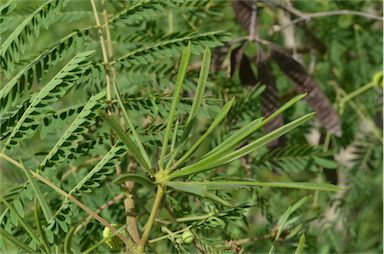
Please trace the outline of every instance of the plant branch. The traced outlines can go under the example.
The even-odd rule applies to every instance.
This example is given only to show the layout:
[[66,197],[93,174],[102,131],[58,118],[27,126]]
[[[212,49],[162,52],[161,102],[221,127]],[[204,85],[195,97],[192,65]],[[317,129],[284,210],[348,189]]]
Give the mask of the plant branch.
[[188,230],[193,227],[191,226],[191,224],[190,226],[184,228],[180,230],[173,232],[170,233],[166,235],[153,239],[152,239],[147,242],[152,243],[162,240],[169,238],[171,236],[173,236]]
[[149,218],[145,226],[143,234],[139,244],[139,250],[144,251],[145,246],[148,240],[149,234],[153,226],[156,217],[160,207],[163,197],[165,193],[165,190],[163,186],[159,185],[157,189],[157,191],[153,207],[152,208]]
[[95,0],[90,0],[91,2],[92,8],[96,23],[99,37],[101,46],[103,59],[104,65],[106,72],[106,82],[107,100],[110,101],[111,101],[110,75],[110,70],[107,52],[105,43],[104,38],[104,36],[102,28],[98,15],[96,7]]
[[[140,236],[137,225],[137,221],[136,216],[132,215],[132,211],[135,206],[134,200],[132,194],[130,194],[134,186],[134,182],[128,181],[124,184],[125,194],[124,205],[126,213],[127,231],[133,240],[136,244],[140,241]],[[104,0],[101,1],[104,7],[102,12],[103,20],[105,25],[106,37],[106,43],[109,57],[108,62],[108,66],[113,60],[113,52],[111,36],[109,25],[108,15],[104,5]],[[120,98],[118,93],[117,86],[116,70],[114,66],[110,66],[112,73],[112,83],[115,89],[115,92],[119,102],[121,102]],[[120,105],[123,113],[128,114],[125,112],[124,105]],[[132,131],[136,131],[133,128]],[[141,142],[138,139],[137,142]]]
[[[311,13],[301,13],[299,17],[290,23],[279,28],[273,31],[273,33],[277,33],[291,26],[304,21],[308,21],[314,18],[326,17],[333,16],[344,15],[348,15],[359,16],[380,21],[383,21],[383,17],[378,16],[368,13],[356,11],[348,10],[336,10],[332,11],[323,12]],[[286,10],[285,7],[284,10]]]

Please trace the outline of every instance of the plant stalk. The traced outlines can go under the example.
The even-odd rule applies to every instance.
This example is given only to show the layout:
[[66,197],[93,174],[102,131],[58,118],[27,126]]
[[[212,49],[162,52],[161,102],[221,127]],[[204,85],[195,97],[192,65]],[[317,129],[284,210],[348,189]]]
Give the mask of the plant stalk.
[[163,198],[165,193],[165,187],[159,185],[157,189],[157,191],[153,207],[152,208],[149,218],[145,226],[145,228],[141,239],[139,245],[139,249],[140,251],[144,251],[145,246],[148,240],[149,234],[153,226],[156,217],[158,212]]

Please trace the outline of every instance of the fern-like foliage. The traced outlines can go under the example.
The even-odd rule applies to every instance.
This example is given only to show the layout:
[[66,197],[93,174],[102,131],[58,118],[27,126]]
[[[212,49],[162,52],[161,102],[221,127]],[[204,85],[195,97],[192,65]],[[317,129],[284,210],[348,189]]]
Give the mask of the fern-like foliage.
[[8,138],[3,148],[10,148],[10,147],[18,144],[18,142],[24,139],[35,131],[39,124],[39,120],[44,116],[43,112],[48,106],[56,101],[61,97],[73,86],[74,82],[83,71],[88,64],[87,57],[94,52],[88,51],[75,55],[47,84],[47,85],[33,96],[27,108],[21,106],[20,110],[26,110],[21,114],[16,114],[20,117],[17,122],[13,120],[14,126],[6,126],[12,128],[7,134],[3,135],[3,138]]
[[267,152],[259,158],[254,159],[252,163],[256,168],[261,168],[266,167],[270,169],[280,171],[292,173],[302,171],[308,169],[315,172],[318,167],[331,168],[335,168],[336,164],[334,163],[330,153],[321,152],[323,151],[319,148],[317,148],[307,145],[288,145],[285,147],[279,147]]
[[89,33],[89,29],[76,31],[66,36],[53,46],[42,53],[34,59],[26,66],[19,71],[0,91],[0,112],[10,106],[14,106],[23,95],[30,90],[34,82],[40,82],[43,75],[60,60],[62,60],[64,56],[69,55],[74,48],[82,43]]
[[[80,182],[73,187],[69,194],[80,197],[84,194],[89,193],[100,185],[104,179],[114,171],[115,161],[117,161],[123,157],[126,153],[126,150],[122,142],[118,142],[91,170]],[[56,238],[62,233],[68,233],[68,226],[71,222],[72,211],[72,207],[70,204],[68,199],[65,199],[60,207],[55,214],[53,219],[48,225],[46,229],[46,233],[50,242],[54,242],[55,236]]]
[[23,21],[17,28],[15,28],[5,41],[1,44],[0,49],[0,65],[4,71],[10,72],[12,69],[12,63],[18,62],[21,54],[25,51],[25,46],[27,41],[32,42],[34,35],[38,36],[39,32],[43,27],[46,28],[55,20],[57,14],[66,4],[69,0],[48,0],[26,18]]
[[43,161],[40,165],[39,169],[43,171],[47,168],[51,168],[55,166],[60,162],[66,159],[72,160],[76,158],[76,153],[73,151],[76,144],[82,137],[81,135],[89,130],[89,128],[95,124],[96,111],[102,106],[98,103],[100,99],[104,97],[104,93],[101,93],[91,97],[88,102],[72,123],[61,137],[50,151]]
[[7,26],[4,25],[8,22],[9,22],[10,18],[8,15],[8,14],[12,12],[16,6],[17,5],[13,2],[15,1],[9,1],[5,4],[0,6],[0,23],[1,27],[0,30],[0,34],[6,31],[7,30]]
[[118,24],[120,23],[132,25],[135,24],[139,24],[146,20],[150,20],[159,15],[163,15],[166,8],[173,7],[173,1],[149,0],[144,0],[127,6],[117,13],[109,22],[109,24]]
[[138,64],[143,64],[152,63],[155,59],[162,58],[179,56],[184,47],[187,46],[188,42],[191,42],[191,52],[194,54],[199,54],[203,52],[205,47],[214,47],[222,45],[222,42],[229,39],[228,34],[221,32],[209,32],[211,33],[198,34],[194,33],[188,34],[181,34],[177,33],[169,35],[165,37],[159,42],[153,43],[138,49],[123,56],[117,59],[115,63],[128,67]]

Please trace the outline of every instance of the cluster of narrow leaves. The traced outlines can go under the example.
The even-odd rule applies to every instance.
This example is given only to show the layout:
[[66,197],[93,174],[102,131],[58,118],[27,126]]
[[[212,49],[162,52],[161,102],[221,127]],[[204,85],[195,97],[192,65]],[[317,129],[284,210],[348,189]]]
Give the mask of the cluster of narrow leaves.
[[[224,101],[220,110],[207,104],[206,89],[211,57],[210,48],[222,45],[229,37],[221,31],[200,33],[192,31],[172,31],[165,33],[154,20],[176,7],[181,16],[187,17],[199,9],[205,17],[212,2],[152,1],[136,1],[123,6],[118,1],[112,5],[119,9],[107,23],[113,31],[121,31],[140,23],[158,30],[154,35],[149,28],[141,34],[136,31],[126,38],[117,37],[117,43],[129,40],[128,52],[119,48],[116,58],[107,64],[91,51],[82,51],[92,45],[98,27],[87,27],[71,32],[32,58],[19,59],[26,47],[33,46],[33,33],[37,37],[41,29],[53,23],[56,15],[68,2],[50,0],[42,4],[5,40],[0,49],[2,65],[6,73],[14,75],[0,91],[2,157],[16,156],[16,160],[7,159],[24,172],[27,181],[0,198],[5,208],[1,216],[0,235],[27,253],[79,249],[71,238],[78,233],[83,214],[77,213],[80,200],[92,206],[103,199],[98,192],[113,193],[112,189],[128,181],[136,183],[134,192],[147,191],[145,203],[155,187],[165,196],[182,195],[199,199],[220,209],[190,224],[192,237],[198,246],[207,246],[201,232],[207,229],[224,228],[229,222],[242,220],[249,204],[239,204],[224,194],[227,190],[252,189],[267,187],[290,188],[314,191],[338,191],[336,186],[319,182],[264,182],[253,179],[236,179],[212,180],[208,174],[215,174],[217,168],[224,168],[244,157],[258,154],[264,146],[270,144],[292,130],[306,123],[314,114],[310,113],[284,124],[281,114],[303,99],[320,94],[301,65],[271,46],[271,58],[267,58],[258,67],[265,77],[247,76],[252,73],[251,62],[241,47],[236,55],[242,82],[250,86],[262,81],[273,98],[263,99],[264,117],[241,122],[239,129],[232,132],[208,151],[204,151],[204,145],[214,138],[218,128],[226,124],[231,111],[239,101],[234,98]],[[276,169],[296,167],[288,157],[297,155],[302,170],[310,163],[326,168],[333,168],[331,162],[310,149],[297,149],[272,152],[273,157],[261,156],[257,163]],[[268,60],[276,59],[282,71],[300,86],[310,87],[307,96],[298,94],[280,107]],[[155,219],[161,206],[154,206],[150,215],[144,205],[138,202],[141,213],[137,216],[142,240],[134,245],[124,234],[117,235],[129,250],[138,253],[156,241],[147,241],[151,230],[159,227]],[[25,144],[39,138],[38,131],[46,142],[41,150],[42,160],[24,166],[25,157],[16,155]],[[135,75],[149,77],[152,83],[172,84],[173,96],[169,97],[148,86],[133,96],[130,89],[138,89],[137,85],[129,86]],[[275,241],[289,228],[297,227],[298,218],[288,219],[305,201],[300,201],[282,216],[278,223]],[[196,89],[194,79],[186,80],[191,54],[199,55],[204,52]],[[113,101],[106,100],[104,91],[108,72],[105,65],[116,70],[118,82],[112,82]],[[136,173],[123,174],[112,181],[116,167],[127,164],[127,157],[138,164]],[[100,247],[119,233],[115,232],[106,239],[94,236],[86,253]],[[168,233],[168,238],[180,252],[185,249],[182,244],[191,243],[191,235],[178,242]],[[183,53],[175,83],[172,59]],[[209,126],[196,136],[194,130],[199,128],[202,114],[208,119]],[[62,109],[66,97],[73,96],[78,104]],[[44,133],[49,127],[55,129],[60,137],[46,137]],[[24,212],[33,210],[36,227],[31,225]],[[9,15],[14,7],[8,5],[0,8],[1,14]],[[110,224],[125,219],[106,213]],[[153,118],[148,128],[139,126],[145,117]],[[193,99],[183,98],[185,90],[194,92]],[[257,136],[261,128],[268,129],[268,134]],[[36,178],[57,192],[52,193]],[[33,209],[27,209],[33,198],[35,202]],[[88,207],[80,208],[96,217]],[[303,236],[298,245],[302,249],[305,241]],[[186,225],[182,223],[174,223],[175,229]],[[87,164],[90,157],[95,157],[96,162]],[[162,204],[160,195],[154,204]],[[87,98],[87,102],[81,101],[80,94]],[[67,172],[71,180],[63,181]],[[330,128],[337,128],[337,123],[333,122]],[[148,87],[151,98],[144,92]],[[307,99],[312,106],[315,100]],[[321,109],[329,107],[328,101]]]

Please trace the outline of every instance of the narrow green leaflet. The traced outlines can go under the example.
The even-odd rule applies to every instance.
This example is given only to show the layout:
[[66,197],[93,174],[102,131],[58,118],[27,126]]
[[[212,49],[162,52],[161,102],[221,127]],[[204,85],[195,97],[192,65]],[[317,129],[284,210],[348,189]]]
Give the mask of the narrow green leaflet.
[[133,157],[149,174],[153,175],[153,171],[151,167],[146,162],[139,150],[134,143],[130,138],[128,135],[122,128],[117,121],[103,111],[99,111],[100,116],[116,133],[126,146],[128,150],[128,153],[133,156]]
[[49,0],[44,2],[41,6],[28,16],[18,25],[0,45],[0,65],[4,71],[9,71],[13,68],[10,63],[18,62],[22,53],[25,51],[25,44],[28,42],[32,42],[34,36],[38,36],[39,33],[42,28],[48,28],[51,23],[57,18],[57,15],[60,11],[68,2],[68,0],[61,1]]
[[[4,204],[9,210],[10,214],[12,214],[16,217],[17,221],[21,226],[27,232],[31,238],[40,244],[41,244],[39,240],[38,236],[33,230],[30,226],[31,225],[27,224],[25,220],[19,214],[16,207],[14,207],[9,203],[1,196],[0,197],[0,202]],[[1,226],[0,228],[2,228]]]
[[193,164],[180,169],[180,170],[174,172],[170,175],[170,179],[177,177],[199,173],[224,164],[248,154],[256,150],[260,147],[277,138],[281,136],[312,118],[314,114],[310,113],[283,126],[243,147],[240,148],[228,154],[228,152],[221,154],[222,153],[212,155],[201,160]]
[[224,151],[226,151],[236,145],[243,140],[253,133],[265,124],[280,114],[300,100],[306,95],[305,94],[298,95],[290,100],[272,114],[265,119],[261,118],[255,120],[242,127],[231,136],[203,157],[209,157]]
[[118,177],[114,180],[114,182],[119,184],[123,183],[127,181],[131,181],[136,183],[150,187],[154,187],[155,185],[150,179],[144,176],[136,174],[130,173],[126,173],[128,174],[123,174]]
[[226,206],[231,206],[228,202],[219,197],[211,192],[209,190],[206,186],[202,185],[187,184],[183,184],[183,182],[167,182],[164,184],[176,190],[193,194],[201,197],[210,199],[219,203]]
[[245,181],[220,181],[198,182],[188,182],[170,181],[165,183],[165,184],[174,188],[194,190],[195,189],[199,189],[200,187],[204,187],[208,190],[226,190],[232,188],[243,188],[266,187],[274,187],[285,188],[302,189],[310,190],[327,191],[339,191],[340,187],[331,184],[323,183],[318,183],[296,182],[267,182]]
[[118,100],[119,104],[124,116],[124,118],[130,129],[131,130],[136,142],[137,147],[139,148],[140,152],[149,168],[152,168],[152,165],[148,155],[137,132],[129,116],[121,99],[121,97],[117,86],[115,82],[113,82],[113,85],[116,96]]
[[175,168],[188,159],[196,150],[206,139],[216,128],[223,120],[228,113],[233,104],[234,100],[233,98],[232,100],[226,103],[221,111],[214,120],[208,129],[192,146],[175,164],[174,166]]
[[40,81],[44,73],[65,56],[69,55],[73,50],[75,48],[82,43],[89,33],[90,28],[87,28],[73,32],[63,38],[52,47],[44,51],[23,68],[4,86],[0,89],[0,112],[9,107],[16,105],[21,97],[30,90],[35,80]]
[[235,146],[239,144],[239,143],[257,130],[261,127],[263,126],[263,118],[259,118],[252,121],[244,126],[238,130],[232,135],[204,156],[203,158],[215,158],[227,153],[230,150],[234,150]]
[[305,234],[302,234],[300,238],[299,243],[297,247],[297,249],[296,249],[294,254],[301,254],[303,251],[305,244]]
[[189,42],[188,47],[186,47],[183,51],[180,66],[178,74],[172,102],[171,109],[169,113],[169,117],[167,123],[164,140],[163,141],[163,145],[161,151],[159,162],[159,166],[162,170],[163,166],[163,162],[167,151],[168,143],[169,139],[171,135],[171,131],[173,124],[177,106],[179,102],[180,98],[180,95],[182,91],[184,80],[186,73],[189,61],[191,48],[191,44]]
[[189,114],[187,122],[188,123],[195,117],[199,110],[203,97],[209,72],[210,63],[211,55],[209,48],[205,48],[204,54],[203,58],[200,72],[199,77],[196,93],[194,97],[194,98],[191,111]]
[[50,208],[45,199],[42,193],[42,192],[34,179],[31,174],[29,170],[24,167],[23,163],[22,169],[26,175],[32,187],[35,192],[36,197],[41,207],[46,220],[47,221],[51,221],[52,217],[52,213]]

